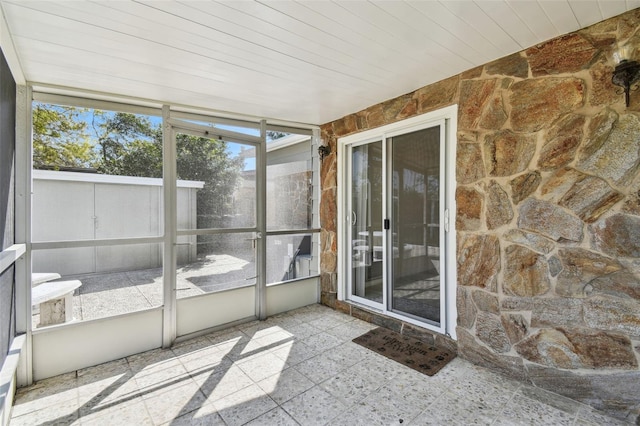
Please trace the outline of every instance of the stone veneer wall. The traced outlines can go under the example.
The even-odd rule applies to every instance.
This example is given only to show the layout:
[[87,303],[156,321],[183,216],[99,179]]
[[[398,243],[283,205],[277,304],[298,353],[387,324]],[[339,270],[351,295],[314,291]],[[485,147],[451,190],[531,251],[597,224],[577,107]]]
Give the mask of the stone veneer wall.
[[364,311],[336,300],[336,138],[458,103],[457,177],[458,355],[511,376],[581,401],[635,423],[640,416],[640,92],[632,93],[630,108],[626,108],[619,88],[611,84],[612,54],[617,45],[630,41],[640,46],[640,8],[577,32],[566,35],[374,106],[322,126],[322,139],[330,144],[333,153],[322,163],[321,236],[321,302],[403,332],[408,325]]

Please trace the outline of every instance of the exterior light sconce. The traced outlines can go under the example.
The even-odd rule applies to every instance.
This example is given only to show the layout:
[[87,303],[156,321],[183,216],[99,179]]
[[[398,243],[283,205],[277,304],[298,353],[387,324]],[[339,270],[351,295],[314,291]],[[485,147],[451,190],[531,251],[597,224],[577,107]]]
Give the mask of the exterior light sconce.
[[640,63],[635,60],[631,60],[633,49],[628,45],[619,48],[617,52],[614,53],[614,60],[617,64],[613,72],[612,79],[612,83],[622,87],[624,91],[626,107],[629,107],[630,103],[630,94],[631,86],[639,80],[640,76]]
[[327,145],[320,145],[318,148],[318,154],[321,161],[324,160],[325,157],[331,153],[331,148]]

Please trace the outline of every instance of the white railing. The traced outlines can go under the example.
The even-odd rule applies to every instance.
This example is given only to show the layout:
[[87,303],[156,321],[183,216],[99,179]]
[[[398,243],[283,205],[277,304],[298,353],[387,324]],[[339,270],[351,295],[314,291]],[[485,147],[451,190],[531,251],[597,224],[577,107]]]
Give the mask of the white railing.
[[[9,350],[0,370],[0,425],[8,425],[16,386],[16,373],[20,356],[27,337],[23,334],[13,338]],[[14,264],[19,258],[26,253],[26,244],[15,244],[0,252],[0,275]],[[10,280],[11,285],[15,285],[15,280]]]

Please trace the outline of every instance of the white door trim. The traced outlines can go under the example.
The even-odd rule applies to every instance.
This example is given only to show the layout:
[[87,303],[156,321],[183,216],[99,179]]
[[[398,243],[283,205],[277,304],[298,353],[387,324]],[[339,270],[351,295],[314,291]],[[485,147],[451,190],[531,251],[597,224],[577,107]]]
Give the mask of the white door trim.
[[387,138],[396,135],[408,132],[417,128],[424,128],[444,123],[444,172],[446,177],[443,188],[445,217],[442,218],[445,224],[444,238],[442,244],[445,256],[444,271],[446,282],[444,298],[445,311],[439,327],[407,318],[387,311],[384,304],[383,314],[456,338],[455,328],[457,319],[456,298],[457,277],[456,268],[455,191],[456,187],[455,170],[456,162],[457,104],[441,109],[377,128],[339,138],[337,145],[338,162],[337,166],[338,236],[338,299],[344,301],[350,299],[348,291],[348,257],[351,252],[349,248],[347,235],[349,218],[347,208],[349,192],[349,147]]

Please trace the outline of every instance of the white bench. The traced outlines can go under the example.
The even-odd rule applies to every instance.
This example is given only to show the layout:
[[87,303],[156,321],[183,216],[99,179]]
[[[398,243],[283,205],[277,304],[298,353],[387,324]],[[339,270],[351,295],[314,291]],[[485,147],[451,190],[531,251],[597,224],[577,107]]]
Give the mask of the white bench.
[[32,286],[36,286],[43,283],[61,278],[61,275],[57,273],[39,273],[33,272],[32,275]]
[[73,320],[73,292],[83,284],[78,280],[71,280],[69,281],[53,281],[45,282],[32,288],[32,305],[39,305],[40,313],[40,319],[38,327],[68,322]]

